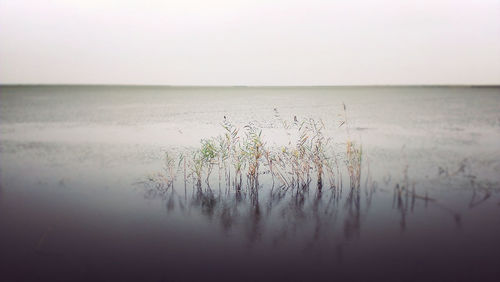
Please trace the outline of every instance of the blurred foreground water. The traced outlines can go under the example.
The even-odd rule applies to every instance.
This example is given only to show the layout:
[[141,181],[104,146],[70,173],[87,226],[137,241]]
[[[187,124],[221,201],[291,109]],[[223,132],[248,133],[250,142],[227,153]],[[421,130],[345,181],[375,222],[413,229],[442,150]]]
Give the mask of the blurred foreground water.
[[[498,281],[500,272],[500,88],[441,87],[343,88],[203,88],[66,86],[13,87],[1,86],[0,92],[0,280],[143,280],[152,281],[203,280],[297,280],[470,281]],[[275,115],[275,108],[284,119],[309,118],[321,119],[338,147],[345,148],[346,130],[339,127],[344,103],[348,106],[349,135],[364,147],[361,188],[352,190],[346,177],[343,188],[318,190],[312,183],[307,189],[284,189],[263,175],[256,192],[244,187],[239,192],[218,181],[216,169],[210,183],[197,188],[192,181],[184,182],[181,175],[171,188],[147,181],[149,176],[163,170],[165,152],[181,153],[198,146],[200,139],[215,136],[225,131],[220,124],[225,116],[241,127],[248,123],[259,125],[268,144],[278,146],[286,141],[286,135]],[[404,183],[412,193],[400,192]]]

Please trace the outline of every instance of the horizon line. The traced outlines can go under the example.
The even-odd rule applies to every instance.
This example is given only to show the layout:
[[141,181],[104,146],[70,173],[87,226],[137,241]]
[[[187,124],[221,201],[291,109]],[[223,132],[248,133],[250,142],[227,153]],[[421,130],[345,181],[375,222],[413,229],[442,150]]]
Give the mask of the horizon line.
[[500,87],[500,83],[496,84],[350,84],[328,85],[223,85],[202,85],[188,84],[184,85],[180,84],[117,84],[113,83],[109,84],[101,83],[90,83],[86,84],[82,83],[60,83],[62,84],[54,83],[0,83],[0,87],[5,86],[76,86],[80,87],[85,86],[118,87],[160,87],[183,88],[311,88],[344,87]]

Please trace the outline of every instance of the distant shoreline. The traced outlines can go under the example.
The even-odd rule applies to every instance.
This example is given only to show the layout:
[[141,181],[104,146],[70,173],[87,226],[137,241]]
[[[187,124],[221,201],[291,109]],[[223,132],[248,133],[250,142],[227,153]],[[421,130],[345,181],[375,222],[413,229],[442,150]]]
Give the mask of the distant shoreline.
[[0,84],[0,87],[129,87],[174,88],[406,88],[410,87],[415,88],[456,88],[460,87],[467,88],[495,88],[500,87],[500,84],[489,84],[479,85],[458,84],[442,85],[438,84],[434,85],[360,85],[254,85],[211,85],[173,85],[151,84],[74,84]]

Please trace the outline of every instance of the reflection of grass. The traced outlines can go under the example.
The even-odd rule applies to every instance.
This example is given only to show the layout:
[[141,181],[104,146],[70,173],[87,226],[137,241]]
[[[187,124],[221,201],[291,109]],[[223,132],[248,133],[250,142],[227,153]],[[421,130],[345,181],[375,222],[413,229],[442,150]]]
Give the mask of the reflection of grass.
[[[167,185],[171,185],[175,178],[176,172],[182,170],[184,174],[184,182],[191,178],[200,187],[203,179],[210,185],[210,179],[213,169],[217,167],[219,174],[219,184],[223,175],[227,184],[237,190],[241,189],[244,178],[249,187],[256,188],[258,184],[259,175],[268,174],[275,183],[276,179],[281,187],[308,187],[311,182],[316,181],[318,189],[321,189],[327,180],[332,189],[341,186],[341,170],[348,170],[352,187],[359,188],[361,176],[361,147],[347,139],[347,150],[339,156],[345,160],[345,167],[339,167],[338,156],[334,150],[331,137],[326,136],[324,121],[310,118],[300,120],[296,116],[292,122],[283,121],[275,108],[275,117],[279,119],[289,138],[296,136],[295,140],[291,140],[286,144],[274,146],[269,146],[262,140],[262,129],[252,123],[245,125],[241,129],[233,124],[229,119],[225,118],[221,125],[225,130],[224,134],[216,137],[203,139],[199,148],[179,155],[176,162],[170,153],[166,156],[166,173]],[[347,127],[347,119],[339,125]]]
[[[343,218],[343,226],[346,239],[359,236],[364,210],[368,211],[375,191],[392,192],[385,187],[394,187],[392,205],[401,215],[400,226],[402,231],[407,228],[407,220],[419,201],[432,205],[451,215],[459,228],[461,223],[461,213],[449,207],[446,201],[442,201],[416,192],[416,181],[410,181],[408,174],[408,165],[403,166],[403,178],[398,181],[392,180],[391,173],[383,178],[383,187],[379,187],[377,182],[371,179],[368,163],[364,164],[366,169],[365,193],[366,205],[361,192],[361,172],[363,157],[362,146],[351,139],[345,110],[340,126],[346,129],[345,151],[336,151],[340,146],[332,142],[334,136],[328,136],[323,120],[293,118],[292,122],[282,120],[276,108],[275,115],[289,139],[282,144],[268,145],[263,138],[263,129],[252,123],[237,128],[229,119],[225,118],[221,125],[224,129],[223,134],[215,137],[202,139],[199,148],[184,152],[178,156],[167,154],[165,160],[165,172],[152,175],[145,183],[148,189],[148,196],[161,196],[166,200],[168,209],[172,210],[175,206],[182,211],[191,207],[198,207],[202,213],[210,218],[219,218],[225,230],[230,230],[231,226],[243,223],[251,241],[257,239],[263,231],[263,226],[273,216],[280,216],[277,220],[273,219],[273,224],[282,224],[281,232],[276,232],[276,240],[304,224],[304,218],[312,219],[314,238],[328,234],[329,224],[334,224],[336,217]],[[476,177],[470,173],[469,163],[465,159],[456,170],[439,167],[438,178],[449,180],[453,177],[463,176],[467,183],[474,189],[469,208],[475,208],[490,199],[494,184],[486,184],[476,181]],[[173,187],[177,172],[183,172],[185,184],[191,179],[196,189],[192,189],[192,198],[189,202],[185,187],[183,199]],[[218,170],[219,190],[212,190],[210,186],[211,175],[214,169]],[[259,187],[259,177],[267,178],[268,184],[272,180],[272,187],[263,194]],[[349,189],[344,193],[342,189],[342,173],[349,177]],[[312,194],[308,188],[311,183],[317,184],[317,189]],[[220,189],[221,182],[228,189],[224,191]],[[202,187],[202,179],[206,180],[206,186]],[[242,189],[246,179],[246,189]],[[280,189],[275,189],[276,182]],[[333,188],[328,190],[323,187]]]

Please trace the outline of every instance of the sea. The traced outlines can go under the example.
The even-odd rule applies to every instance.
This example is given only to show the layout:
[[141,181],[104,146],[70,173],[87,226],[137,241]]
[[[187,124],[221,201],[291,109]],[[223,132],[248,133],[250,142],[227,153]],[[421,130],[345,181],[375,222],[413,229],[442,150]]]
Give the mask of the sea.
[[[500,87],[403,87],[206,87],[43,85],[39,86],[4,86],[0,87],[0,281],[390,281],[500,281]],[[244,168],[241,188],[231,180],[231,166],[214,165],[210,177],[197,184],[190,167],[183,169],[184,160],[189,160],[204,141],[226,135],[229,122],[244,140],[248,128],[257,128],[264,147],[281,152],[295,147],[304,121],[319,124],[338,166],[331,182],[325,175],[322,186],[311,180],[307,185],[286,185],[272,176],[264,160],[259,169],[259,182],[251,184]],[[360,182],[354,186],[348,174],[346,152],[349,143],[362,148]],[[176,176],[169,182],[167,172],[170,164]]]

